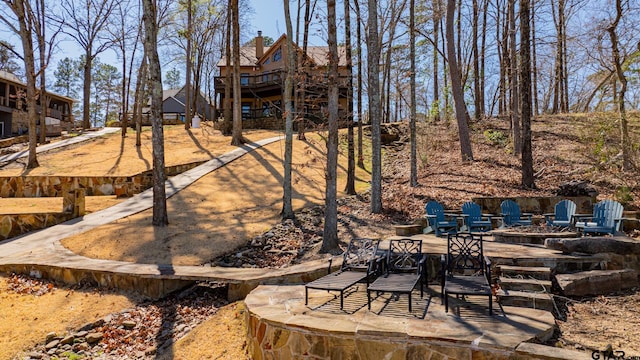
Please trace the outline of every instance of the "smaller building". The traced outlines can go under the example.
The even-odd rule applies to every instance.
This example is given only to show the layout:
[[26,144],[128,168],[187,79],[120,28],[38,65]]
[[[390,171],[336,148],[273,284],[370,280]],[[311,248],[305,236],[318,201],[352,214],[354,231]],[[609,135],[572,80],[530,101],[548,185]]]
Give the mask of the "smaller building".
[[[0,71],[0,138],[5,138],[28,133],[29,118],[27,114],[26,85],[22,82],[14,75],[5,71]],[[57,94],[46,92],[46,98],[50,99],[46,111],[45,123],[47,136],[57,136],[61,135],[61,131],[69,125],[73,124],[74,119],[72,113],[73,99]],[[37,106],[37,111],[40,115],[42,109],[41,102],[42,97],[38,93]]]
[[[163,113],[163,125],[172,125],[184,123],[185,119],[186,85],[179,89],[171,89],[163,91],[162,109]],[[206,96],[200,92],[192,91],[192,96],[196,95],[196,111],[192,111],[192,116],[198,115],[203,120],[213,120],[214,107]],[[142,125],[151,125],[150,120],[150,109],[151,99],[148,100],[147,106],[142,109]]]

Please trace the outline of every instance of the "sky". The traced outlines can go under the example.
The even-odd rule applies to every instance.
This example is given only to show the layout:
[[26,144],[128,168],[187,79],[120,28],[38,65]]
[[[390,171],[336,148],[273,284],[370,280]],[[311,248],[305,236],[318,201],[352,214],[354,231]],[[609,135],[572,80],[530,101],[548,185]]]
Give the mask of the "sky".
[[[281,35],[286,33],[286,24],[284,20],[284,12],[282,0],[247,0],[255,12],[245,15],[250,29],[241,29],[243,41],[248,41],[257,35],[257,31],[262,31],[263,36],[270,36],[275,40]],[[81,50],[77,44],[72,40],[68,39],[62,39],[58,45],[59,49],[54,55],[53,60],[47,72],[52,74],[57,66],[58,61],[65,57],[79,58],[81,54]],[[19,37],[8,30],[4,24],[0,23],[0,39],[7,40],[13,44],[18,52],[21,52],[21,43]],[[115,50],[109,50],[99,55],[100,61],[117,66],[119,63]],[[327,44],[325,40],[315,34],[312,28],[310,39],[310,45],[322,45]],[[290,10],[295,21],[297,1],[292,1]],[[318,5],[318,10],[323,11],[322,6]]]

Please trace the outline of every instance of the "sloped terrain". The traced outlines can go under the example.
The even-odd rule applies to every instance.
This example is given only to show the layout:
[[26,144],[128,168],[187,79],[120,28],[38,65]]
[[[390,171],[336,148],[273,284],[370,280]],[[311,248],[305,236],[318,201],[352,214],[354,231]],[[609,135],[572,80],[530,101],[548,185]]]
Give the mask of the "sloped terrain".
[[[508,122],[504,120],[488,120],[472,124],[475,162],[461,162],[455,125],[446,123],[419,125],[418,153],[419,187],[409,187],[409,144],[405,126],[400,132],[400,140],[385,147],[383,173],[383,214],[370,215],[368,193],[362,187],[368,179],[366,173],[359,173],[360,195],[339,200],[339,237],[345,241],[354,236],[386,237],[393,232],[392,224],[410,222],[422,216],[425,202],[430,199],[441,201],[447,208],[456,209],[474,196],[551,196],[563,182],[574,180],[585,181],[599,192],[598,199],[609,198],[624,202],[627,210],[640,209],[640,195],[638,169],[628,173],[621,172],[616,119],[610,114],[590,114],[586,115],[544,117],[533,123],[534,156],[537,190],[523,189],[520,185],[520,161],[509,151]],[[87,233],[76,245],[95,244],[75,251],[91,256],[149,262],[184,261],[191,264],[212,263],[229,266],[239,259],[248,266],[281,266],[324,255],[317,254],[321,239],[323,212],[324,160],[318,148],[323,142],[316,139],[303,149],[295,167],[303,175],[294,179],[294,188],[314,189],[299,191],[297,221],[279,222],[278,215],[280,198],[277,194],[269,203],[269,208],[251,203],[265,194],[264,179],[274,176],[273,170],[280,160],[280,147],[268,148],[256,166],[251,160],[243,164],[252,170],[242,169],[242,162],[222,173],[227,181],[202,184],[180,196],[170,208],[173,214],[195,209],[202,214],[200,220],[189,220],[187,216],[170,216],[170,221],[179,228],[182,221],[192,221],[194,233],[187,227],[172,236],[147,239],[129,236],[126,251],[116,252],[123,246],[115,244],[103,246],[102,240],[120,236],[109,236],[109,231],[129,231],[148,219],[148,215],[126,219],[110,227]],[[572,335],[563,338],[561,332],[559,343],[574,348],[600,347],[604,343],[611,343],[614,350],[621,346],[640,343],[635,327],[618,309],[622,300],[626,313],[638,314],[637,290],[620,296],[576,300],[576,305],[569,305],[567,322],[559,322],[561,331]],[[177,358],[212,358],[238,359],[244,355],[243,346],[236,342],[212,342],[223,333],[231,339],[242,339],[241,307],[211,314],[205,326],[198,326],[168,350]],[[225,216],[240,225],[253,224],[239,237],[216,253],[204,251],[211,246],[209,234],[219,231]],[[638,164],[638,114],[632,114],[632,143],[635,147],[634,159]],[[9,318],[11,334],[29,333],[30,328],[21,328],[19,319]],[[207,194],[215,186],[228,185],[232,180],[241,182],[242,187],[224,186],[224,196],[215,196],[215,191]],[[124,162],[116,157],[105,161],[107,171],[117,162],[119,168]],[[609,330],[628,323],[623,337]],[[119,153],[120,143],[114,142],[116,148],[103,148],[94,151]],[[20,301],[13,297],[4,297],[10,306],[20,306]],[[86,308],[78,304],[77,311],[82,312],[96,305],[87,301]],[[17,354],[17,344],[1,345],[15,350],[10,354]],[[221,211],[229,203],[239,208]],[[341,140],[341,150],[347,150],[344,136]],[[158,256],[154,257],[148,249],[158,249]],[[344,179],[340,178],[339,191],[344,188]],[[37,315],[39,321],[45,321],[46,315]],[[93,299],[94,294],[86,293],[86,299]],[[17,298],[33,295],[18,293]],[[47,301],[45,294],[37,301]],[[196,250],[184,251],[190,245]],[[66,245],[74,249],[72,240]],[[234,197],[233,191],[243,190]],[[580,316],[589,312],[594,316]],[[216,217],[216,222],[207,220]]]

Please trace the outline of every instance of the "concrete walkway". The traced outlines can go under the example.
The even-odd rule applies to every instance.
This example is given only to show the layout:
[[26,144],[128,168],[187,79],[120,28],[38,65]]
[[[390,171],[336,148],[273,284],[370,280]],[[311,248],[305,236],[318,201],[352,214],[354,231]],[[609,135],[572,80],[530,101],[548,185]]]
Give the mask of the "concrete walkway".
[[[121,131],[121,128],[106,127],[96,131],[85,132],[77,136],[58,141],[40,146],[36,147],[36,153],[40,153],[78,143],[109,134]],[[23,157],[27,157],[29,153],[28,149],[14,153],[0,156],[0,163],[10,162]]]
[[[178,281],[222,281],[237,285],[238,291],[231,289],[230,298],[242,297],[244,293],[258,284],[277,280],[289,274],[313,276],[314,268],[326,271],[325,262],[314,262],[295,267],[268,271],[264,269],[246,269],[193,266],[175,266],[159,264],[145,264],[108,260],[93,259],[75,254],[63,247],[59,242],[64,238],[85,232],[94,228],[151,208],[153,199],[153,189],[149,189],[117,205],[52,227],[0,242],[0,271],[5,272],[31,273],[37,276],[46,273],[50,278],[63,281],[82,278],[88,274],[98,281],[112,276],[145,278],[159,280],[163,279]],[[260,147],[281,140],[281,137],[273,137],[244,145],[188,171],[167,180],[165,190],[168,198],[172,196],[207,174]],[[162,290],[152,289],[150,296],[162,296]],[[106,285],[117,287],[114,282]]]

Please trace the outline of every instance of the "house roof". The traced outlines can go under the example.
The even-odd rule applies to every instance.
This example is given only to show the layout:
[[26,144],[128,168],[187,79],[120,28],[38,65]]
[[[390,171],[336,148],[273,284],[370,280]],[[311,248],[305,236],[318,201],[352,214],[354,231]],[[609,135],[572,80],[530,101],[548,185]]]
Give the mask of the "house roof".
[[2,70],[0,70],[0,79],[7,80],[11,82],[17,83],[23,85],[24,85],[19,78],[15,75],[6,71]]
[[[255,66],[259,60],[256,56],[256,46],[244,46],[240,48],[240,66]],[[226,67],[226,58],[224,55],[217,64],[218,67]],[[271,47],[265,46],[264,50],[265,55]]]
[[[26,87],[26,84],[23,82],[15,75],[6,71],[0,70],[0,80],[4,80],[4,81],[16,84],[21,86]],[[65,96],[53,93],[49,91],[46,91],[47,94],[54,97],[66,100],[71,102],[75,102],[77,100]]]
[[[287,38],[286,34],[283,34],[276,40],[272,46],[265,46],[264,49],[263,55],[259,60],[256,56],[256,46],[244,46],[240,48],[240,66],[254,66],[259,63],[265,58],[271,56],[271,52],[279,47]],[[326,46],[307,46],[307,53],[309,57],[316,65],[321,66],[328,65],[329,58],[328,57],[329,48]],[[343,46],[338,46],[339,59],[338,66],[347,66],[346,55],[346,48]],[[226,67],[226,57],[222,57],[216,66],[221,67]],[[298,51],[302,52],[302,48],[298,47],[294,42],[294,48]]]

